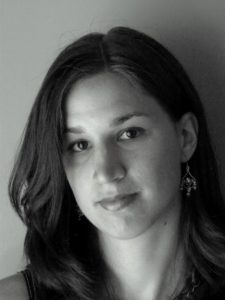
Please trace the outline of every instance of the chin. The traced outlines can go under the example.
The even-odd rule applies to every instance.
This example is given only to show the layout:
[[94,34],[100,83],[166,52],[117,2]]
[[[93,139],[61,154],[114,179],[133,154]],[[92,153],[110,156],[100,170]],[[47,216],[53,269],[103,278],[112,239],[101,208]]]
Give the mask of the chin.
[[126,226],[117,224],[116,226],[110,229],[108,226],[107,230],[98,229],[101,233],[102,234],[106,237],[108,236],[108,237],[117,239],[122,240],[126,240],[133,239],[143,234],[149,228],[147,228],[143,226],[145,224],[141,224],[142,226],[133,225],[133,227],[130,223],[128,226],[126,223]]

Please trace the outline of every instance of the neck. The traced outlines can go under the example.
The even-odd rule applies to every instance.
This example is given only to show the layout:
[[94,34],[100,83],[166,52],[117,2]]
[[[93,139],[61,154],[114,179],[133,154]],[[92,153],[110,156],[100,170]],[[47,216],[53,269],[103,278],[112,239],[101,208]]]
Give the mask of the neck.
[[182,244],[179,241],[179,231],[180,207],[175,210],[171,211],[169,215],[151,226],[147,231],[134,238],[126,240],[117,239],[101,233],[99,233],[99,238],[100,246],[103,252],[103,256],[109,271],[109,279],[113,289],[118,291],[119,299],[147,299],[149,300],[168,299],[175,290],[180,288],[183,282],[185,265],[184,260],[184,253]]

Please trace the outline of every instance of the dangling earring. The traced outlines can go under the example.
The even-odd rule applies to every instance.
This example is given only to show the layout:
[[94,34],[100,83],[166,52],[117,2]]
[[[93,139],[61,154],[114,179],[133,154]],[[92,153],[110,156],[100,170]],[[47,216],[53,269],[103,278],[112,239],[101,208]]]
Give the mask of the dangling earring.
[[186,196],[189,197],[190,197],[192,188],[194,190],[198,189],[197,188],[197,181],[195,177],[190,173],[190,168],[187,161],[186,168],[186,172],[181,181],[180,188],[181,191],[186,190]]

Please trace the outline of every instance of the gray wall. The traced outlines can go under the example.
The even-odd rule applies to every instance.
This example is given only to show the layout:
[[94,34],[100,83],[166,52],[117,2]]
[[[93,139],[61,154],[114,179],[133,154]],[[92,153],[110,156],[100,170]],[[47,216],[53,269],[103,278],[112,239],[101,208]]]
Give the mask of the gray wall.
[[25,229],[11,208],[7,193],[7,182],[17,148],[28,114],[37,91],[48,67],[54,58],[65,45],[77,37],[90,31],[104,31],[115,25],[131,26],[146,32],[160,41],[170,49],[181,61],[198,89],[205,107],[214,144],[217,153],[223,180],[224,174],[225,159],[223,155],[225,148],[225,128],[224,124],[225,106],[225,89],[224,85],[225,73],[225,1],[187,0],[77,0],[0,0],[0,126],[0,278],[11,274],[21,269],[24,264],[22,251]]

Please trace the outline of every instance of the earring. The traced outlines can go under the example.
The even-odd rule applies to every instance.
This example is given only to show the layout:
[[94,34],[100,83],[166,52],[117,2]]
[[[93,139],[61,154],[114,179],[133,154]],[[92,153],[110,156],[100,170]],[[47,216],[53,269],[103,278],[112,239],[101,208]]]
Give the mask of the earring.
[[189,197],[190,197],[192,188],[194,190],[198,189],[197,188],[197,181],[195,177],[190,173],[190,168],[187,161],[186,168],[186,172],[184,176],[183,176],[181,181],[180,188],[181,191],[186,190],[186,196]]

